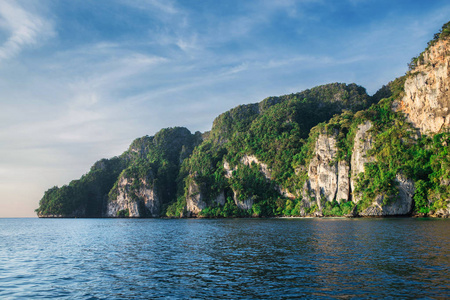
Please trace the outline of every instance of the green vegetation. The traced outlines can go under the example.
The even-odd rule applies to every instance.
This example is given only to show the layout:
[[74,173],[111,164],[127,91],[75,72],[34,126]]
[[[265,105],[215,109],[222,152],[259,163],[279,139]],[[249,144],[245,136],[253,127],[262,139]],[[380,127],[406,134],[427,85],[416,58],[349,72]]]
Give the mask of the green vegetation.
[[94,164],[89,173],[82,176],[79,180],[75,180],[60,188],[54,187],[46,191],[39,204],[39,208],[35,211],[40,215],[82,216],[87,217],[92,217],[101,216],[103,204],[106,198],[106,196],[113,186],[118,176],[126,164],[125,159],[116,157],[108,160],[104,159],[99,161]]
[[412,58],[410,62],[409,64],[408,62],[408,67],[410,71],[414,71],[417,67],[418,66],[424,63],[424,53],[428,50],[440,40],[445,40],[449,39],[450,35],[450,22],[445,23],[442,28],[435,34],[434,35],[433,39],[429,41],[426,49],[421,53],[417,56]]
[[322,212],[324,216],[343,216],[347,215],[351,213],[355,205],[354,203],[350,202],[345,202],[340,204],[336,201],[335,200],[333,201],[324,203]]
[[[320,122],[327,121],[335,115],[345,111],[349,114],[370,106],[374,100],[366,94],[365,89],[354,84],[345,84],[335,83],[318,87],[295,94],[267,98],[260,103],[239,106],[219,116],[214,122],[209,139],[204,141],[183,164],[180,177],[185,179],[185,189],[179,192],[177,203],[172,205],[167,212],[168,217],[181,214],[182,203],[188,195],[189,186],[193,179],[199,187],[201,195],[211,207],[201,213],[202,216],[221,216],[222,207],[215,207],[211,201],[223,190],[231,199],[236,195],[236,201],[244,201],[251,198],[253,202],[252,209],[246,215],[261,216],[300,215],[302,210],[300,199],[294,200],[295,204],[280,195],[278,187],[294,189],[299,187],[300,181],[295,171],[300,162],[304,163],[304,157],[305,147],[314,144],[308,137],[311,129]],[[258,165],[244,166],[240,160],[246,155],[252,155],[269,167],[272,175],[269,181],[261,172]],[[223,165],[226,161],[234,171],[230,179],[225,178]],[[227,215],[242,216],[243,212],[237,214],[227,211]],[[236,204],[226,202],[231,206]],[[345,113],[343,119],[347,118]]]
[[122,218],[130,217],[129,216],[129,209],[123,209],[125,210],[121,210],[117,211],[117,217]]
[[[378,195],[384,195],[384,204],[389,204],[398,194],[396,176],[401,173],[414,181],[417,191],[414,196],[415,212],[424,214],[445,207],[450,193],[450,161],[448,152],[449,134],[443,133],[430,137],[424,136],[418,137],[403,115],[392,110],[393,101],[402,96],[405,76],[383,87],[371,98],[366,94],[364,89],[356,85],[334,84],[322,86],[296,94],[268,98],[258,104],[242,105],[216,118],[211,134],[192,134],[186,128],[170,128],[162,130],[152,137],[148,136],[135,140],[123,155],[109,160],[104,159],[96,163],[89,173],[61,188],[53,187],[44,194],[37,212],[41,215],[52,215],[94,217],[102,216],[107,202],[117,200],[119,178],[128,178],[128,196],[139,204],[140,216],[149,216],[139,192],[142,188],[153,189],[158,196],[161,206],[161,215],[171,217],[182,217],[190,215],[186,208],[191,185],[195,184],[207,206],[198,216],[203,217],[246,217],[301,216],[319,211],[318,199],[286,198],[280,192],[282,188],[292,191],[302,191],[307,178],[307,167],[312,159],[317,138],[321,133],[336,137],[338,151],[334,163],[344,160],[350,162],[356,132],[360,124],[369,120],[372,124],[373,147],[368,154],[375,160],[366,164],[364,173],[359,175],[355,193],[360,193],[362,200],[357,207],[359,211],[367,208]],[[353,202],[341,203],[334,201],[320,203],[321,211],[324,216],[345,216],[354,210]],[[241,158],[251,155],[267,166],[270,174],[264,174],[259,164],[244,165]],[[227,197],[224,205],[219,205],[214,201],[221,192]],[[242,203],[252,201],[251,210],[239,209],[236,203]],[[129,217],[129,210],[118,210],[117,217]]]
[[[250,217],[301,216],[317,213],[327,216],[344,216],[356,211],[361,211],[372,205],[375,198],[383,196],[383,205],[391,205],[399,194],[398,179],[400,175],[413,181],[415,186],[414,203],[414,213],[429,214],[447,207],[450,197],[450,132],[442,131],[432,136],[420,135],[407,121],[403,113],[393,110],[395,102],[402,98],[405,81],[417,66],[424,63],[424,53],[411,60],[409,73],[384,86],[370,98],[365,89],[355,84],[334,83],[320,86],[294,94],[266,98],[260,103],[241,105],[222,114],[215,119],[210,132],[192,134],[185,128],[178,127],[163,129],[153,136],[146,136],[135,140],[127,151],[119,157],[104,159],[96,163],[87,174],[65,186],[52,188],[45,192],[36,211],[39,215],[50,215],[80,217],[102,217],[110,201],[116,201],[120,193],[126,192],[129,199],[136,202],[141,216],[152,216],[145,206],[142,191],[151,189],[157,196],[160,216],[185,217],[192,213],[186,209],[193,198],[202,201],[200,217]],[[337,153],[329,164],[335,166],[345,161],[349,166],[359,125],[370,121],[371,150],[366,154],[372,158],[365,166],[365,172],[358,175],[355,191],[362,199],[356,206],[353,202],[326,201],[325,196],[316,195],[304,187],[308,185],[308,168],[312,160],[318,158],[315,148],[318,137],[325,134],[336,139]],[[439,41],[450,37],[450,22],[445,24],[429,43],[427,49]],[[119,209],[116,217],[129,217],[131,212],[127,209]],[[126,189],[119,185],[125,178],[127,183]],[[248,163],[250,156],[253,163]],[[221,204],[217,199],[220,194]]]
[[[193,135],[186,128],[177,127],[163,129],[152,137],[148,136],[134,140],[127,152],[110,160],[104,159],[94,164],[89,173],[61,188],[54,187],[46,191],[36,212],[40,215],[58,215],[72,217],[102,217],[107,202],[116,199],[118,194],[118,180],[123,177],[130,179],[133,183],[129,191],[130,197],[136,201],[141,201],[136,192],[142,187],[155,189],[164,209],[176,199],[178,183],[177,179],[181,162],[189,157],[195,146],[201,142],[201,134],[197,133]],[[124,212],[120,212],[120,216],[129,216]],[[144,210],[141,215],[147,215]]]

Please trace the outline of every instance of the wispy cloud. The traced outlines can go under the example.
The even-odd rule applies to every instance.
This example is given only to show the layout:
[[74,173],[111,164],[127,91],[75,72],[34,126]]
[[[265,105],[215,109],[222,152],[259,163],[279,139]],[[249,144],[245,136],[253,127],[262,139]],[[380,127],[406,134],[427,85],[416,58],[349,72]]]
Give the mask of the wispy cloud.
[[[372,92],[404,72],[409,57],[415,55],[425,47],[426,42],[448,17],[450,9],[447,4],[412,12],[410,6],[394,11],[392,1],[354,0],[330,2],[321,0],[240,1],[110,0],[88,1],[54,0],[2,0],[0,4],[0,102],[0,144],[0,182],[8,182],[7,186],[0,184],[0,197],[23,203],[25,197],[32,198],[29,216],[46,189],[56,184],[64,184],[86,172],[97,159],[120,154],[134,138],[155,132],[167,126],[185,126],[192,130],[209,131],[213,118],[236,105],[259,101],[268,96],[297,92],[317,85],[336,81],[361,84]],[[367,5],[383,7],[387,12],[371,12],[369,17],[354,15],[351,21],[343,17],[349,7],[358,13]],[[26,180],[35,192],[25,195],[14,194],[14,189],[22,189],[25,184],[23,174],[27,174]]]
[[26,10],[21,6],[19,1],[5,0],[0,2],[0,28],[8,38],[0,45],[0,61],[8,59],[18,54],[25,47],[35,45],[41,40],[53,35],[54,31],[51,22],[41,17]]
[[175,5],[174,1],[168,0],[133,0],[135,1],[120,0],[123,5],[131,6],[139,9],[146,10],[158,10],[163,13],[172,15],[180,13],[180,9]]

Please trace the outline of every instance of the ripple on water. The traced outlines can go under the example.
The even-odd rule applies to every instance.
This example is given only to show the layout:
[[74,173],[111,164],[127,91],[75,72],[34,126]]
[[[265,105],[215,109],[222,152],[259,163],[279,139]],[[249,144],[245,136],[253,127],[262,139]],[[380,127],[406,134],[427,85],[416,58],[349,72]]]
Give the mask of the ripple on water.
[[200,220],[50,219],[0,219],[0,298],[130,299],[135,298],[249,298],[260,299],[352,297],[403,298],[442,298],[450,295],[450,245],[449,220],[393,219],[244,219]]

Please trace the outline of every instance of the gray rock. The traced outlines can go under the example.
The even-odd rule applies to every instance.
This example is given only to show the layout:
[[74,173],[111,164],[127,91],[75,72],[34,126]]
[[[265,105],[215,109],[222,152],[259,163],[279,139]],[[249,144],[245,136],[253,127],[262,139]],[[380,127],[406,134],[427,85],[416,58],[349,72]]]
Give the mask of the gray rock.
[[196,217],[202,210],[212,205],[214,206],[219,205],[223,206],[226,200],[225,195],[223,191],[218,194],[216,198],[212,199],[206,199],[201,192],[199,187],[193,178],[188,188],[188,194],[186,200],[186,208],[188,215],[192,217]]
[[[117,197],[114,199],[109,199],[106,210],[106,217],[117,217],[117,212],[124,210],[128,210],[129,214],[129,217],[158,217],[160,213],[160,201],[152,185],[147,182],[151,179],[138,179],[132,178],[130,179],[123,176],[118,180],[117,191]],[[139,180],[139,185],[138,189],[133,191],[131,188],[135,180]]]
[[359,126],[355,136],[354,143],[351,160],[351,179],[352,201],[357,204],[361,199],[361,195],[354,192],[356,185],[356,179],[359,173],[364,172],[364,167],[365,163],[374,161],[374,158],[367,155],[367,151],[372,148],[373,140],[371,133],[369,131],[372,127],[371,121],[367,121]]
[[350,167],[346,161],[336,161],[337,151],[338,151],[337,146],[336,135],[320,134],[316,140],[314,152],[315,154],[308,167],[308,179],[304,187],[302,195],[304,200],[309,201],[316,201],[320,208],[321,206],[320,199],[327,201],[337,200],[339,202],[345,202],[349,200],[350,186],[349,171]]
[[407,215],[411,214],[413,207],[413,196],[415,191],[414,182],[400,174],[398,174],[395,180],[398,184],[399,194],[395,197],[389,200],[387,205],[382,205],[385,197],[384,195],[378,195],[370,207],[366,209],[359,214],[362,216],[378,217],[385,216],[396,216]]
[[448,51],[450,44],[449,40],[439,40],[424,53],[424,61],[413,70],[409,74],[404,86],[405,93],[403,98],[395,104],[394,108],[405,113],[409,122],[410,122],[423,133],[435,133],[440,131],[445,127],[450,127],[450,58]]

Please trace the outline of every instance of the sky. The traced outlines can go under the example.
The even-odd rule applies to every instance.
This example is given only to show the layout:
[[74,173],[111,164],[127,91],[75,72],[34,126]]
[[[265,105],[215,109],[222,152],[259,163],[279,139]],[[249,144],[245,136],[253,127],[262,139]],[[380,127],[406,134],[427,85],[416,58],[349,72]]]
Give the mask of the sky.
[[335,82],[355,83],[366,88],[369,94],[373,94],[383,85],[405,73],[411,57],[418,55],[441,26],[450,20],[450,3],[446,0],[345,0],[341,1],[313,0],[177,0],[0,0],[0,217],[36,217],[34,212],[46,190],[56,185],[62,186],[86,173],[97,160],[120,155],[135,138],[154,134],[164,127],[184,126],[193,132],[210,130],[214,117],[238,105],[258,102],[267,97],[295,93],[318,85]]

